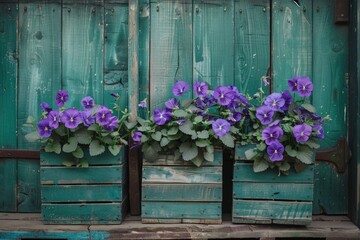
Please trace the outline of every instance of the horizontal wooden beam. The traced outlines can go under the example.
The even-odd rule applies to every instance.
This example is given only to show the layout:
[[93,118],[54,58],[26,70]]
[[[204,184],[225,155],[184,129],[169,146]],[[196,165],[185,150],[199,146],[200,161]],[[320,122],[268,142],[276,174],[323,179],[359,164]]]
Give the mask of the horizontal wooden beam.
[[31,150],[13,149],[1,149],[0,152],[0,160],[1,158],[14,159],[27,159],[38,160],[40,157],[40,151],[36,150]]

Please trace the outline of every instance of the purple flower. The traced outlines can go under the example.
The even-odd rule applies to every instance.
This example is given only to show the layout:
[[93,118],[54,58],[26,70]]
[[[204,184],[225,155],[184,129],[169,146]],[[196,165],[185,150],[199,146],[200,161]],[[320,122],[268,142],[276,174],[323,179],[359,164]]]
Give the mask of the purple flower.
[[165,104],[166,108],[172,110],[179,107],[179,101],[178,103],[177,99],[173,98],[165,102]]
[[221,137],[227,134],[230,130],[230,123],[223,119],[217,119],[216,121],[212,123],[212,128],[214,132],[217,136]]
[[270,107],[275,111],[279,110],[281,108],[285,105],[285,101],[282,97],[282,94],[278,93],[273,93],[266,97],[264,104]]
[[43,101],[40,105],[41,109],[45,112],[49,113],[52,109],[48,103],[44,102]]
[[229,105],[229,104],[232,100],[234,97],[234,91],[229,88],[230,87],[224,86],[219,86],[214,90],[213,95],[213,97],[217,100],[220,105],[225,106]]
[[297,81],[297,89],[300,96],[305,97],[309,97],[311,94],[313,89],[313,85],[311,81],[308,77],[299,77]]
[[81,117],[79,112],[77,109],[73,108],[68,108],[70,109],[65,110],[62,115],[61,117],[61,121],[65,124],[65,127],[72,129],[77,127],[81,121]]
[[145,99],[141,101],[138,105],[140,108],[146,108],[147,106],[146,99]]
[[80,113],[82,120],[83,124],[87,127],[95,123],[95,117],[93,116],[91,111],[84,111],[80,112]]
[[232,125],[236,123],[242,119],[242,114],[238,112],[232,112],[234,113],[230,113],[227,118],[228,122]]
[[157,125],[163,125],[171,119],[171,112],[169,110],[165,109],[156,109],[154,110],[154,114],[153,116],[154,120]]
[[141,142],[141,138],[143,134],[141,133],[143,132],[135,131],[132,135],[132,140],[134,141],[135,145],[139,145]]
[[265,125],[271,123],[274,112],[269,106],[265,106],[263,105],[256,109],[256,116],[260,121],[263,125]]
[[295,137],[297,142],[306,142],[308,140],[312,133],[312,129],[311,126],[304,124],[300,124],[302,125],[297,125],[293,127],[293,132],[292,130],[294,137]]
[[52,128],[56,128],[54,129],[58,128],[60,120],[60,115],[58,111],[54,110],[53,110],[51,111],[50,111],[47,117],[49,121],[49,126]]
[[120,95],[116,93],[112,93],[110,94],[113,98],[114,96],[114,100],[118,100],[120,97]]
[[117,117],[116,116],[112,116],[111,118],[110,116],[108,123],[104,125],[104,129],[108,131],[113,131],[118,127],[119,121]]
[[290,105],[292,104],[293,100],[293,99],[289,91],[287,90],[282,93],[282,97],[285,101],[285,103],[283,107],[281,107],[281,110],[286,111],[287,111]]
[[38,132],[39,132],[39,136],[43,138],[50,137],[52,132],[52,129],[49,124],[49,120],[47,118],[45,119],[40,120],[37,126]]
[[315,131],[315,133],[313,133],[313,137],[314,136],[320,139],[324,139],[324,130],[322,126],[320,125],[314,125],[313,127],[313,131]]
[[65,90],[60,90],[57,92],[56,99],[56,105],[59,107],[63,107],[65,102],[67,101],[69,96],[68,97],[68,92]]
[[175,97],[176,96],[182,96],[185,92],[189,90],[189,86],[188,83],[187,83],[183,81],[178,81],[180,82],[176,82],[172,90],[172,91]]
[[278,142],[279,140],[283,135],[283,130],[278,126],[272,126],[264,129],[262,133],[262,137],[265,141],[266,144],[269,145],[275,142]]
[[204,82],[196,82],[193,87],[194,92],[195,92],[198,97],[202,98],[206,97],[208,90],[208,85]]
[[99,125],[105,125],[109,123],[109,120],[112,116],[112,114],[110,110],[106,107],[101,105],[97,110],[96,115],[95,113],[96,120]]
[[281,161],[283,158],[284,146],[279,142],[272,142],[267,148],[267,153],[269,156],[271,161]]
[[270,81],[269,77],[266,77],[262,78],[262,79],[264,86],[268,86],[270,83],[269,79]]
[[82,105],[84,109],[89,110],[93,108],[94,106],[94,102],[93,98],[89,97],[91,96],[88,96],[84,97],[81,101],[81,105]]
[[175,122],[179,125],[183,125],[186,121],[185,119],[180,119]]
[[297,91],[297,83],[298,77],[294,77],[293,79],[289,79],[288,81],[288,85],[291,91],[293,92]]
[[268,127],[277,126],[278,126],[281,121],[279,120],[275,120],[275,121],[268,125]]

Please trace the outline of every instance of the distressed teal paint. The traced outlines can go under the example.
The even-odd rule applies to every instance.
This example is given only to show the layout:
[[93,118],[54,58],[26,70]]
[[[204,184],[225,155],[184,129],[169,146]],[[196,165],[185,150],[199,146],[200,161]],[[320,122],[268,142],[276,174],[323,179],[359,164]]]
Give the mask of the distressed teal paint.
[[[192,85],[192,6],[191,2],[185,1],[160,1],[158,2],[151,2],[150,9],[151,13],[150,54],[150,109],[159,108],[164,107],[164,102],[173,96],[171,89],[176,81],[184,81]],[[182,96],[184,98],[189,98],[192,92],[190,91]]]
[[[241,0],[236,0],[234,9],[235,33],[235,40],[234,73],[234,83],[241,92],[252,95],[258,91],[258,89],[261,85],[261,78],[270,73],[270,1],[266,0],[249,0],[245,1]],[[266,88],[262,89],[266,92]]]
[[101,240],[109,239],[111,234],[105,231],[100,231],[78,232],[33,232],[17,231],[13,231],[11,232],[0,232],[0,239],[22,239],[26,238],[35,239],[37,238],[42,239],[46,238],[49,239],[57,239],[78,240],[88,240],[92,239]]
[[[16,56],[17,50],[16,37],[17,10],[16,12],[17,4],[15,3],[0,3],[0,85],[1,92],[0,97],[0,109],[6,110],[6,114],[0,114],[0,148],[17,148],[17,139],[16,135],[17,129],[16,123],[17,109],[17,94],[16,90],[17,78],[17,61]],[[17,205],[16,196],[17,192],[17,161],[10,159],[0,159],[0,211],[17,211]]]

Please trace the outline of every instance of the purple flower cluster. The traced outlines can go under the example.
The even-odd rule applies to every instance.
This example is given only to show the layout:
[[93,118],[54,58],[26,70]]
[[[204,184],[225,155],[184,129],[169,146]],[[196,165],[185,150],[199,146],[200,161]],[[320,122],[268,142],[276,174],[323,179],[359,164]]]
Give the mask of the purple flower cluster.
[[[73,129],[77,128],[82,123],[86,128],[96,123],[101,126],[108,131],[113,131],[117,129],[119,124],[119,120],[116,116],[112,116],[112,112],[108,108],[104,106],[99,106],[95,111],[95,105],[94,100],[90,96],[86,96],[81,100],[81,104],[85,110],[79,110],[75,108],[62,109],[56,110],[52,110],[50,106],[45,102],[41,103],[40,107],[43,111],[45,117],[39,121],[38,126],[37,126],[40,137],[45,138],[50,137],[53,130],[58,128],[62,124],[69,129]],[[66,90],[59,90],[56,96],[56,105],[59,107],[63,107],[69,97]]]

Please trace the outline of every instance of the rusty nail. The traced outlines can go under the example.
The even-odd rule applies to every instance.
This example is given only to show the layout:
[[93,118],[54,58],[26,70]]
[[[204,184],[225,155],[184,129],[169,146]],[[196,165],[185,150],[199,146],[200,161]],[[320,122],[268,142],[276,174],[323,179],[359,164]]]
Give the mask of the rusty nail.
[[225,8],[224,6],[224,12],[228,11],[227,10],[226,6]]
[[95,13],[96,11],[96,9],[94,7],[92,10],[92,13]]
[[11,8],[8,8],[8,11],[11,12]]
[[159,12],[159,5],[156,6],[156,11]]
[[243,10],[241,9],[240,8],[239,13],[242,14]]
[[115,10],[113,7],[111,10],[111,11],[114,15]]
[[71,8],[69,8],[67,9],[69,13],[71,12]]
[[196,7],[196,13],[199,13],[199,9],[200,8]]
[[263,7],[263,12],[266,12],[266,7]]
[[303,12],[306,12],[306,7],[303,7]]
[[27,7],[24,7],[24,12],[27,12]]
[[140,8],[140,14],[143,10],[143,7]]

